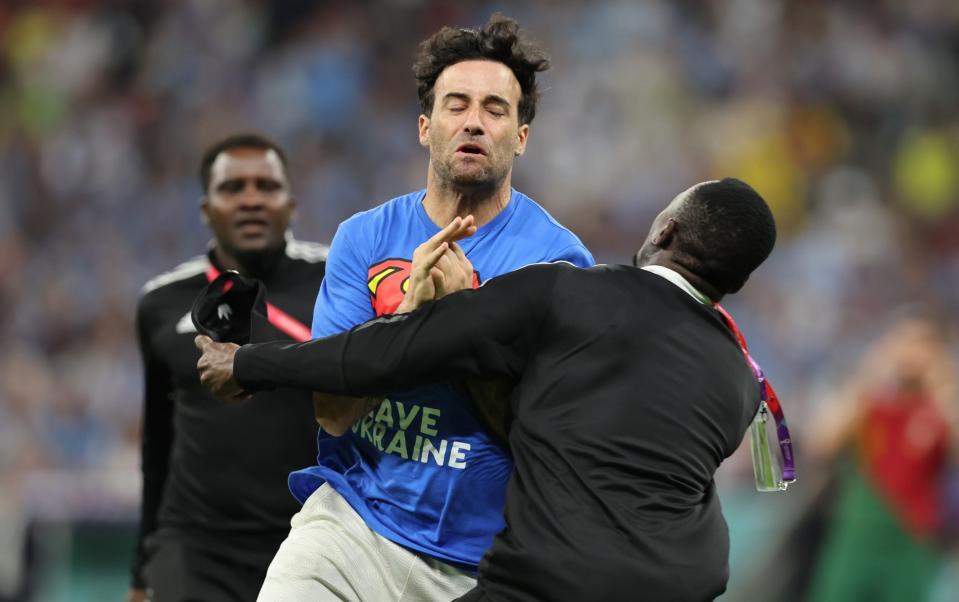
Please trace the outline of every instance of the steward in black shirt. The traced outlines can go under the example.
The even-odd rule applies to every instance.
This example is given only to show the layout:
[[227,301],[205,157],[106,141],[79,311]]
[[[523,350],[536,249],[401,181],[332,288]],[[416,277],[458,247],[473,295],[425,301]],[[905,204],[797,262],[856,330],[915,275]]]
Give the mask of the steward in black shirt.
[[728,533],[712,479],[719,464],[737,448],[760,403],[759,386],[733,333],[713,304],[725,294],[737,291],[774,248],[775,224],[763,199],[744,182],[728,179],[700,184],[681,194],[657,217],[635,263],[644,269],[608,265],[586,270],[560,264],[538,264],[492,280],[479,289],[452,294],[409,314],[383,317],[336,336],[303,344],[270,343],[240,347],[199,338],[201,381],[223,398],[282,385],[352,395],[369,395],[437,379],[494,378],[511,380],[509,443],[515,462],[505,509],[506,525],[480,563],[479,586],[461,600],[525,601],[710,600],[724,592],[728,576]]
[[145,599],[147,587],[153,590],[152,600],[255,600],[269,563],[289,529],[289,519],[299,508],[286,487],[288,472],[314,463],[316,428],[309,392],[286,390],[261,393],[243,405],[223,403],[201,388],[195,366],[199,356],[192,342],[197,333],[189,316],[195,298],[213,276],[228,268],[265,283],[275,339],[289,342],[308,340],[313,303],[325,271],[326,246],[287,239],[286,234],[295,203],[290,194],[282,151],[273,143],[253,134],[231,136],[208,149],[200,171],[205,193],[201,214],[215,236],[212,250],[147,283],[137,309],[137,332],[145,370],[145,395],[142,455],[143,487],[142,515],[129,600]]

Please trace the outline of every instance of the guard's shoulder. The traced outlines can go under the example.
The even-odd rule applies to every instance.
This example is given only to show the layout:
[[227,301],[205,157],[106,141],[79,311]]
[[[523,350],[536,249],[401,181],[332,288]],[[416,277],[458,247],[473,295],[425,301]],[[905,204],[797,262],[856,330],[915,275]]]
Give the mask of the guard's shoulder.
[[329,246],[324,244],[293,239],[287,241],[286,250],[286,255],[291,259],[304,261],[310,263],[322,263],[326,261],[329,253]]
[[546,277],[551,278],[569,269],[578,270],[579,268],[570,262],[563,260],[534,262],[522,266],[514,271],[499,275],[495,278],[502,278],[511,274],[521,274],[521,278],[542,278]]
[[633,273],[638,269],[633,267],[619,264],[598,264],[584,269],[584,271],[597,274],[605,273],[628,274]]
[[582,271],[586,269],[578,266],[566,260],[557,260],[553,261],[547,261],[531,263],[526,265],[521,269],[532,271],[547,273],[553,272]]
[[629,265],[619,264],[597,264],[588,268],[581,268],[577,271],[591,279],[598,279],[609,282],[618,281],[625,279],[630,280],[635,279],[638,275],[647,274],[644,270]]
[[548,262],[537,262],[528,264],[514,271],[503,274],[490,280],[501,279],[515,281],[522,281],[529,284],[535,283],[538,286],[553,282],[569,270],[578,271],[583,271],[581,268],[569,262],[562,260]]
[[584,285],[587,283],[595,283],[598,281],[605,281],[616,275],[623,275],[624,271],[633,269],[625,266],[610,264],[598,264],[587,267],[581,267],[566,261],[558,261],[545,265],[555,266],[553,269],[557,279],[562,282],[572,285]]
[[205,273],[209,266],[209,261],[206,255],[200,255],[180,264],[174,268],[153,278],[146,283],[141,290],[141,296],[145,296],[152,292],[162,288],[194,277]]

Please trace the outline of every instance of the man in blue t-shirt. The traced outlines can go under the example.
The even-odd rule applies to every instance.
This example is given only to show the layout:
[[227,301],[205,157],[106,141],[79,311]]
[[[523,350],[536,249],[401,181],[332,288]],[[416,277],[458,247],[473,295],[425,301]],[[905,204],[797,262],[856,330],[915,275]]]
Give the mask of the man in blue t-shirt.
[[[321,430],[318,437],[318,465],[291,474],[290,489],[305,506],[292,520],[292,530],[271,565],[259,600],[450,600],[473,588],[476,565],[504,524],[502,516],[506,486],[512,465],[508,450],[489,430],[480,405],[472,400],[463,383],[447,382],[395,392],[380,401],[315,394],[314,403]],[[315,307],[312,329],[314,338],[336,334],[375,317],[405,311],[407,293],[428,281],[438,297],[536,262],[565,261],[584,268],[595,263],[580,241],[530,198],[510,187],[513,159],[524,152],[538,94],[535,75],[549,66],[543,50],[522,40],[517,22],[495,14],[480,30],[444,28],[422,44],[414,67],[422,111],[419,120],[419,141],[431,151],[426,189],[404,195],[346,220],[337,231],[328,255],[326,273]],[[436,264],[434,272],[417,268]]]

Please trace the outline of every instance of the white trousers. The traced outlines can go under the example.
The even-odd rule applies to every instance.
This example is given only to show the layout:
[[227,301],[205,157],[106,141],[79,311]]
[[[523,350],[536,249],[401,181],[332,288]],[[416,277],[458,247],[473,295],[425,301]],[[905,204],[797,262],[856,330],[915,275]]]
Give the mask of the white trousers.
[[372,531],[345,500],[328,484],[324,484],[309,497],[299,512],[292,517],[290,533],[279,549],[270,565],[257,602],[324,601],[377,602],[447,602],[462,595],[475,586],[476,579],[466,572],[436,560],[415,554]]

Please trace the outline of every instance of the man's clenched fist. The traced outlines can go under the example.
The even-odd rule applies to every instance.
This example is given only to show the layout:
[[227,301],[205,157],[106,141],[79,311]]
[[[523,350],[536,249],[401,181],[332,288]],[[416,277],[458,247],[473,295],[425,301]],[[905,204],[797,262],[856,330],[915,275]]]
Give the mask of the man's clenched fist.
[[209,336],[199,335],[195,338],[195,344],[202,354],[197,364],[201,384],[217,397],[225,401],[242,401],[252,396],[242,389],[233,378],[233,365],[235,353],[239,349],[238,345],[231,343],[216,343]]

